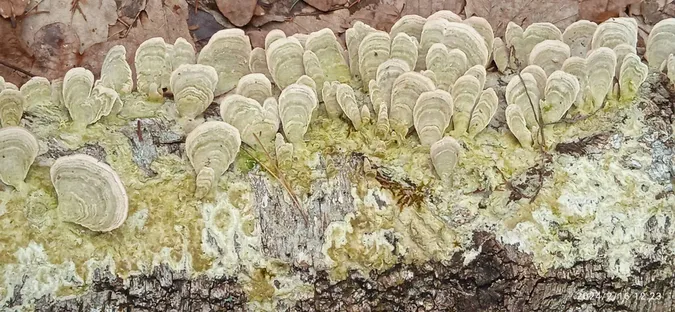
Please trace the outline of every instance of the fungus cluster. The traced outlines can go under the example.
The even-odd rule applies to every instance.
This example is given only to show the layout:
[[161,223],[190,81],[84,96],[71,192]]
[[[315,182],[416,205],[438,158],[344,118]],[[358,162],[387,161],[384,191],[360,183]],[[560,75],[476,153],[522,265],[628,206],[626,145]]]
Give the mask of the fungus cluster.
[[[404,16],[386,33],[358,21],[346,31],[346,50],[330,29],[289,36],[279,30],[271,31],[265,39],[265,47],[252,48],[249,37],[240,28],[217,31],[199,54],[181,37],[173,45],[154,37],[141,44],[135,52],[135,85],[123,45],[111,48],[104,60],[99,81],[86,68],[72,68],[62,80],[49,81],[37,76],[19,88],[0,79],[0,151],[3,157],[0,178],[5,185],[20,186],[38,152],[38,140],[20,125],[23,113],[42,101],[66,108],[74,125],[82,127],[95,123],[103,117],[117,115],[125,105],[121,96],[136,91],[151,101],[163,101],[164,90],[173,92],[179,124],[197,120],[214,100],[220,104],[220,121],[205,121],[187,133],[184,153],[196,172],[196,198],[202,198],[212,190],[220,177],[233,163],[243,143],[250,146],[273,144],[279,166],[290,163],[296,149],[302,148],[311,120],[319,114],[349,122],[355,131],[372,128],[378,136],[398,141],[414,131],[421,145],[429,148],[431,162],[441,180],[449,180],[461,154],[463,140],[470,140],[487,128],[498,110],[499,98],[495,89],[485,88],[487,72],[493,61],[500,72],[514,74],[505,89],[507,127],[524,148],[532,148],[545,127],[560,121],[567,114],[590,114],[601,108],[608,97],[622,101],[632,101],[650,68],[668,71],[669,78],[675,82],[675,18],[657,23],[649,35],[645,57],[650,65],[643,64],[637,54],[637,23],[632,18],[614,18],[600,24],[582,20],[574,23],[562,31],[551,23],[535,23],[525,28],[509,22],[504,38],[496,38],[488,21],[480,17],[461,18],[450,11],[439,11],[426,18],[415,15]],[[58,158],[51,168],[51,180],[58,195],[59,209],[66,220],[96,231],[111,231],[126,220],[128,201],[123,183],[111,167],[90,156],[76,154]]]

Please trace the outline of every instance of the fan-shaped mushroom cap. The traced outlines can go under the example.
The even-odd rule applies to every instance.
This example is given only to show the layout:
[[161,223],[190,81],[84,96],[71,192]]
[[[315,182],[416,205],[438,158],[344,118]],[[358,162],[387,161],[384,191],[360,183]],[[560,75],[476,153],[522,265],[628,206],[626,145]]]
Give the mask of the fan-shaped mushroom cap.
[[264,74],[256,73],[251,73],[253,74],[248,74],[242,77],[237,84],[236,93],[245,97],[253,99],[257,101],[261,106],[266,99],[273,96],[272,91],[272,86],[270,81]]
[[38,153],[39,147],[36,138],[28,131],[23,128],[14,126],[0,128],[0,159],[2,159],[0,167],[0,181],[11,186],[17,187],[25,181],[26,176]]
[[444,19],[435,19],[433,20],[429,20],[425,23],[421,33],[420,46],[418,62],[415,68],[417,70],[423,70],[427,68],[426,61],[429,49],[434,45],[439,43],[445,45],[444,40],[445,35],[447,30],[450,25],[450,22]]
[[[389,59],[378,66],[376,74],[376,85],[384,102],[385,105],[389,108],[391,104],[392,90],[395,80],[403,73],[411,71],[411,69],[407,63],[399,59]],[[372,102],[372,96],[370,101],[375,105],[379,105],[378,103]]]
[[443,181],[448,181],[452,175],[455,167],[457,165],[461,150],[460,144],[453,138],[449,136],[447,136],[431,145],[430,150],[431,160],[436,172]]
[[472,16],[462,21],[463,23],[468,25],[475,29],[482,37],[484,40],[487,49],[489,56],[493,50],[493,44],[495,39],[494,37],[494,33],[493,29],[491,25],[485,18],[477,16]]
[[376,31],[375,29],[367,25],[360,21],[357,21],[352,28],[347,29],[345,33],[345,38],[348,51],[349,59],[349,63],[350,71],[353,77],[360,77],[359,50],[360,45],[366,35]]
[[496,112],[499,103],[497,93],[491,88],[482,91],[477,103],[476,103],[471,114],[471,118],[469,124],[469,135],[474,136],[484,130],[489,124]]
[[629,54],[637,54],[637,52],[636,47],[623,43],[622,43],[613,48],[614,53],[615,52],[617,60],[617,64],[615,70],[615,77],[619,77],[620,75],[621,66],[623,63],[624,57]]
[[101,70],[101,84],[104,86],[112,89],[119,93],[124,94],[130,93],[133,89],[132,71],[126,59],[126,48],[122,45],[116,45],[109,50],[103,62]]
[[419,45],[417,39],[408,35],[404,33],[399,33],[392,39],[391,44],[391,49],[390,58],[395,59],[399,59],[406,62],[411,69],[415,68],[417,62],[419,50]]
[[506,106],[505,112],[507,125],[509,129],[518,140],[522,147],[529,149],[533,146],[532,134],[528,128],[525,119],[521,110],[519,106],[514,104]]
[[667,74],[671,83],[675,84],[675,56],[674,54],[670,54],[668,58],[665,62],[666,62],[666,66]]
[[599,109],[602,105],[606,96],[613,89],[613,79],[615,74],[616,60],[616,55],[612,49],[606,47],[602,47],[591,51],[587,58],[588,79],[587,81],[592,100],[592,107],[588,108],[584,108],[584,112],[591,112]]
[[[303,62],[306,74],[308,74],[304,76],[311,78],[315,86],[315,90],[317,86],[322,86],[326,80],[326,75],[325,75],[318,57],[314,52],[308,50],[303,53]],[[322,102],[322,92],[317,92],[318,100]],[[298,79],[302,79],[302,75],[301,77]]]
[[6,89],[0,92],[0,126],[3,127],[12,126],[18,126],[23,115],[24,109],[26,102],[25,98],[21,92],[16,90],[10,89]]
[[304,76],[299,77],[297,81],[296,80],[296,84],[304,85],[310,87],[317,95],[317,86],[314,80],[308,76],[306,75],[302,75]]
[[388,115],[388,109],[385,105],[381,105],[378,112],[377,117],[376,125],[377,129],[377,134],[382,137],[386,137],[389,134],[390,130],[390,125]]
[[564,42],[556,40],[544,40],[536,45],[531,51],[528,64],[540,66],[545,71],[547,76],[561,68],[564,61],[570,57],[570,48]]
[[669,55],[675,52],[675,18],[667,18],[655,24],[650,33],[646,42],[646,48],[645,57],[648,61],[651,68],[660,68],[665,60],[666,61]]
[[509,53],[509,67],[514,68],[514,69],[519,67],[518,62],[522,63],[528,59],[524,59],[524,31],[522,27],[515,23],[510,21],[507,25],[504,36],[504,42]]
[[371,114],[369,108],[365,105],[364,104],[361,108],[360,112],[361,122],[363,124],[370,124],[370,123],[372,119]]
[[[197,58],[197,63],[210,66],[214,68],[218,76],[217,84],[214,91],[214,95],[218,96],[227,92],[235,88],[239,79],[250,72],[248,63],[252,49],[249,37],[245,35],[244,31],[236,28],[219,30],[212,36],[207,44],[202,49]],[[267,58],[269,65],[269,54]]]
[[64,105],[70,112],[72,118],[73,111],[85,103],[90,94],[94,84],[94,77],[90,70],[80,67],[69,69],[64,78],[62,89]]
[[291,37],[289,38],[281,38],[274,41],[266,51],[268,68],[276,85],[281,89],[283,89],[296,81],[300,77],[305,74],[305,70],[303,60],[304,49],[297,39]]
[[419,96],[425,92],[434,90],[435,86],[432,80],[417,72],[406,72],[398,76],[394,82],[392,89],[391,100],[391,104],[388,117],[394,131],[400,135],[404,135],[408,132],[409,128],[413,126],[413,108]]
[[196,64],[196,53],[194,48],[188,41],[181,37],[178,37],[175,41],[173,45],[173,51],[171,61],[172,66],[172,70],[178,69],[181,65],[186,64]]
[[489,61],[489,50],[481,34],[472,27],[466,24],[460,23],[450,23],[447,28],[444,37],[443,43],[450,49],[460,49],[466,54],[469,66],[480,65],[487,66]]
[[284,31],[280,29],[273,29],[266,35],[264,44],[265,44],[264,50],[268,50],[271,44],[276,41],[283,38],[286,38],[286,35]]
[[586,57],[587,53],[590,49],[593,36],[598,26],[597,23],[586,20],[578,20],[567,27],[563,33],[562,38],[563,42],[569,46],[571,56]]
[[171,88],[174,93],[174,98],[178,112],[180,116],[192,119],[204,112],[214,99],[214,91],[217,86],[218,80],[218,74],[214,68],[208,65],[196,64],[184,64],[172,73],[171,78]]
[[430,20],[443,19],[450,22],[461,22],[462,20],[460,16],[453,12],[449,10],[439,10],[430,15],[427,19],[428,21]]
[[454,101],[454,105],[455,111],[453,117],[454,131],[458,136],[467,132],[472,111],[477,100],[481,93],[482,89],[481,82],[473,75],[464,75],[455,82],[452,88],[452,97]]
[[528,126],[533,127],[538,124],[539,106],[540,99],[543,95],[539,91],[536,80],[532,74],[524,73],[512,77],[505,90],[505,98],[508,105],[516,105],[520,108]]
[[286,143],[281,133],[276,133],[275,142],[275,149],[276,155],[277,165],[281,167],[287,166],[291,164],[293,159],[294,147],[292,143]]
[[251,73],[258,73],[263,74],[271,81],[273,79],[269,70],[266,57],[266,53],[264,49],[259,47],[255,47],[251,52],[249,59],[249,69]]
[[421,38],[421,33],[425,23],[427,19],[418,15],[411,14],[409,15],[405,15],[398,19],[391,28],[390,33],[389,32],[391,38],[395,38],[399,33],[404,33],[410,36],[415,38],[419,42]]
[[26,105],[25,110],[28,111],[41,104],[51,102],[51,87],[50,82],[47,78],[41,77],[33,77],[21,86],[20,90],[26,100]]
[[196,180],[195,198],[202,198],[209,192],[221,176],[229,167],[234,161],[236,156],[240,150],[241,142],[239,131],[233,126],[225,122],[219,121],[208,121],[201,124],[188,134],[185,145],[185,152],[197,175]]
[[521,69],[521,74],[529,73],[530,74],[534,77],[537,83],[537,88],[538,88],[541,95],[543,95],[545,91],[546,83],[548,75],[547,74],[544,70],[544,69],[537,65],[527,65],[522,71]]
[[315,90],[308,86],[296,83],[290,85],[283,90],[280,95],[278,100],[279,106],[279,114],[285,136],[290,143],[299,143],[303,142],[303,137],[309,126],[313,112],[318,105],[318,101]]
[[453,100],[451,94],[444,90],[436,89],[438,90],[429,91],[422,93],[417,100],[413,110],[413,119],[415,128],[421,143],[424,145],[429,146],[441,139],[451,120],[453,113]]
[[121,111],[123,105],[117,93],[112,89],[97,84],[92,90],[91,94],[82,105],[73,106],[69,111],[74,124],[81,126],[85,126],[94,123],[104,116],[115,115]]
[[649,72],[648,66],[640,61],[640,59],[636,54],[630,53],[623,58],[623,61],[621,66],[619,78],[620,92],[620,96],[622,100],[632,100],[637,94],[639,88],[646,79]]
[[376,79],[377,68],[390,57],[390,51],[391,41],[388,33],[380,31],[376,31],[365,36],[358,48],[359,66],[359,71],[365,90],[367,90],[370,79]]
[[227,96],[221,100],[220,107],[220,113],[223,120],[238,129],[242,141],[250,146],[258,146],[258,140],[264,143],[272,141],[279,128],[280,121],[278,114],[278,105],[276,100],[272,97],[267,98],[262,105],[255,100],[238,94],[233,94]]
[[449,50],[445,45],[441,43],[433,44],[427,53],[426,60],[427,68],[436,74],[438,84],[438,88],[448,91],[458,78],[464,74],[469,67],[467,58],[464,52],[458,49]]
[[360,111],[358,105],[356,101],[354,90],[350,86],[346,84],[341,84],[337,86],[336,94],[337,100],[339,105],[345,116],[351,120],[352,124],[356,130],[359,130],[361,126],[361,116]]
[[637,22],[634,18],[622,17],[610,19],[598,25],[593,37],[591,46],[593,50],[603,47],[613,49],[618,45],[624,43],[633,46],[637,46],[638,36],[638,27]]
[[500,37],[494,38],[492,54],[493,54],[493,58],[499,72],[504,73],[508,69],[509,65],[509,53],[508,49],[503,41]]
[[128,198],[123,184],[116,172],[108,165],[90,156],[82,154],[76,154],[59,158],[55,161],[50,170],[51,181],[56,191],[58,200],[58,209],[64,220],[81,225],[93,231],[108,232],[120,227],[127,218],[128,210]]
[[551,123],[559,121],[562,117],[569,109],[575,101],[580,90],[579,84],[575,76],[574,76],[563,71],[559,70],[552,73],[548,78],[545,93],[544,101],[541,108],[542,112],[542,118],[545,123]]
[[[171,61],[168,56],[166,43],[162,37],[155,37],[145,41],[139,45],[136,51],[134,64],[136,69],[136,78],[137,90],[142,93],[148,95],[151,100],[158,100],[163,98],[162,87],[168,87],[171,71]],[[64,78],[64,88],[66,80]]]
[[4,87],[6,89],[14,90],[19,91],[19,88],[15,85],[14,84],[9,82],[5,82]]
[[[336,81],[331,82],[325,81],[323,85],[322,92],[322,97],[327,113],[330,118],[339,118],[342,114],[342,110],[337,100],[337,87],[341,84]],[[370,92],[372,95],[373,89],[371,88]]]
[[[344,57],[344,50],[338,41],[333,31],[329,28],[324,28],[324,29],[311,33],[307,38],[305,45],[305,50],[313,52],[317,56],[320,63],[320,67],[328,80],[333,81],[348,82],[350,79],[350,73],[348,64]],[[323,81],[319,84],[319,85],[323,85]]]
[[523,33],[523,44],[522,53],[516,49],[518,59],[525,64],[529,61],[530,54],[536,45],[546,40],[555,40],[562,41],[562,33],[554,24],[546,22],[541,23],[534,23],[528,26]]
[[579,107],[583,106],[586,96],[588,92],[588,74],[587,70],[586,59],[579,57],[573,56],[568,59],[563,63],[562,70],[567,73],[574,75],[577,79],[579,83],[580,87],[580,91],[575,102],[575,106]]
[[483,90],[486,80],[487,73],[485,67],[480,65],[475,65],[466,70],[467,71],[463,74],[465,75],[469,75],[474,77],[478,79],[480,87],[480,90]]

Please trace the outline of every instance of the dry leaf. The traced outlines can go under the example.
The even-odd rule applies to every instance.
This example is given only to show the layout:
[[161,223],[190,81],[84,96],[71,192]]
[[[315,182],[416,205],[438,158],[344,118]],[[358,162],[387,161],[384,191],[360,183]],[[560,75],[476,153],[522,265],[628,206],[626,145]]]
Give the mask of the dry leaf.
[[79,51],[81,53],[92,45],[106,41],[108,37],[108,26],[116,24],[117,16],[117,6],[115,0],[97,0],[77,1],[74,12],[70,12],[73,5],[73,0],[44,0],[40,5],[40,10],[49,13],[33,14],[25,16],[22,22],[23,26],[22,39],[27,46],[32,46],[36,38],[36,32],[45,26],[54,23],[61,23],[65,25],[69,25],[75,32],[80,40]]
[[24,14],[27,5],[29,1],[27,0],[0,0],[0,14],[3,18],[7,18],[19,16]]
[[390,1],[383,1],[379,3],[372,4],[366,4],[362,2],[350,9],[353,13],[350,19],[350,25],[355,21],[361,21],[379,30],[389,31],[395,22],[401,17],[406,6],[406,2],[403,0],[394,0]]
[[252,17],[256,7],[257,1],[255,0],[217,0],[216,3],[219,10],[231,23],[238,27],[241,27],[249,23]]
[[317,9],[326,12],[336,8],[343,7],[349,2],[346,0],[304,0],[304,2]]
[[625,11],[630,4],[641,2],[643,0],[581,0],[579,6],[579,19],[585,19],[600,23],[610,18],[620,16],[620,12]]
[[405,2],[405,7],[402,14],[405,15],[415,14],[423,17],[427,17],[432,14],[438,11],[443,10],[449,10],[457,14],[459,14],[463,11],[466,4],[466,0],[410,0]]
[[513,22],[524,27],[536,22],[550,22],[563,29],[578,19],[579,5],[577,0],[540,1],[518,0],[504,1],[482,0],[467,0],[465,11],[467,17],[475,15],[486,18],[490,23],[495,31],[495,36],[503,36],[506,27],[509,21]]
[[667,18],[671,18],[675,17],[675,3],[671,0],[646,0],[641,3],[641,13],[644,18],[645,23],[649,25],[654,25],[659,21]]

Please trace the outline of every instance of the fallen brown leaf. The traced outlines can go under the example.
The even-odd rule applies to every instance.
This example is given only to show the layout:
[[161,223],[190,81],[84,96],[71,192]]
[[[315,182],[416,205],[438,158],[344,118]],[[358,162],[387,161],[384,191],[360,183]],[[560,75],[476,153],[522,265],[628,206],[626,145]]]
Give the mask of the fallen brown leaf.
[[466,0],[409,0],[405,2],[405,7],[403,10],[403,15],[415,14],[423,17],[427,17],[432,14],[438,11],[443,10],[449,10],[457,14],[459,14],[463,11],[466,4]]
[[620,16],[620,12],[625,11],[630,4],[641,2],[643,0],[581,0],[579,4],[579,19],[585,19],[600,23],[610,18]]
[[405,0],[381,1],[383,2],[371,1],[366,1],[362,0],[359,4],[351,8],[352,14],[350,18],[350,24],[353,24],[353,21],[360,21],[373,27],[380,30],[389,31],[395,22],[404,14],[403,11],[407,5]]
[[484,0],[467,0],[465,11],[467,17],[475,15],[486,18],[490,23],[495,31],[495,36],[502,36],[509,20],[524,27],[536,22],[550,22],[563,29],[578,19],[579,7],[578,0],[539,1],[521,0],[502,1]]
[[348,2],[347,0],[304,0],[304,2],[317,9],[324,12],[329,11],[336,8],[344,7]]
[[231,23],[238,27],[241,27],[249,23],[254,13],[257,1],[255,0],[217,0],[216,3],[219,10]]
[[0,15],[4,18],[12,18],[23,15],[25,11],[27,5],[29,1],[27,0],[0,0]]
[[268,32],[274,29],[281,29],[289,36],[296,33],[302,33],[307,34],[325,28],[329,28],[338,35],[343,33],[348,26],[347,22],[349,18],[349,10],[345,9],[340,9],[323,14],[315,15],[300,15],[281,23],[275,22],[268,23],[261,27],[248,26],[244,29],[250,38],[251,42],[254,47],[264,47],[264,39]]
[[671,18],[675,17],[675,2],[672,0],[646,0],[641,3],[641,7],[640,12],[644,19],[645,23],[649,25],[653,25],[659,21],[667,18]]

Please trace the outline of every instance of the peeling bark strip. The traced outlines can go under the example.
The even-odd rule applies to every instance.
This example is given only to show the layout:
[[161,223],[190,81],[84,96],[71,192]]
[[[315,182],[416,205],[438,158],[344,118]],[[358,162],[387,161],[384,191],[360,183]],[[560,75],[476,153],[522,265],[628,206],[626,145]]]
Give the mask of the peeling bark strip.
[[[672,274],[672,257],[657,257],[653,260],[644,260],[637,265],[633,275],[626,281],[609,278],[603,264],[593,261],[581,262],[569,269],[555,269],[541,277],[527,254],[517,251],[517,246],[500,244],[491,233],[479,232],[474,235],[474,246],[482,252],[464,267],[464,256],[458,254],[447,264],[433,262],[420,266],[398,265],[384,272],[371,274],[367,279],[353,272],[346,280],[331,285],[326,272],[296,269],[295,273],[313,284],[316,289],[313,298],[300,302],[284,311],[672,311],[675,307],[675,278]],[[213,280],[203,277],[185,278],[183,273],[173,272],[166,266],[160,266],[150,275],[133,276],[127,284],[114,276],[97,274],[88,293],[75,298],[56,301],[45,297],[36,304],[37,312],[58,311],[211,311],[244,311],[247,300],[236,280],[226,279]],[[652,228],[653,233],[664,229]]]

